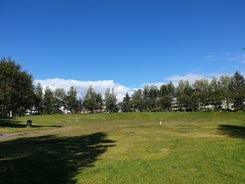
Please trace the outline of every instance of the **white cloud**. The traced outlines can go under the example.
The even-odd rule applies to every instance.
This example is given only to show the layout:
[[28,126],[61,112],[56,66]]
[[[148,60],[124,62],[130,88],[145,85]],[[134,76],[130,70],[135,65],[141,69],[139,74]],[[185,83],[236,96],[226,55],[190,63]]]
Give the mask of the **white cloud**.
[[117,98],[119,102],[122,101],[122,100],[126,93],[127,92],[131,94],[131,89],[125,86],[118,84],[116,84],[113,80],[109,80],[89,81],[83,81],[73,80],[71,79],[69,80],[57,78],[53,78],[55,79],[37,80],[34,81],[35,84],[40,83],[43,88],[45,89],[47,86],[53,90],[57,88],[62,88],[67,91],[73,86],[77,91],[78,95],[78,97],[83,98],[85,95],[89,87],[92,86],[94,90],[98,93],[101,93],[102,95],[103,96],[107,88],[113,88],[115,93],[117,94]]
[[159,88],[164,84],[166,84],[166,82],[153,82],[151,83],[145,83],[144,82],[143,87],[147,85],[150,86],[155,86]]
[[185,81],[189,81],[190,84],[192,84],[197,80],[203,79],[207,79],[207,80],[211,81],[212,78],[215,77],[218,79],[223,75],[227,75],[232,76],[232,74],[228,74],[212,73],[207,73],[209,74],[205,73],[201,74],[193,73],[187,73],[187,74],[180,76],[182,75],[175,75],[165,78],[165,81],[170,82],[170,81],[176,86],[177,86],[179,81],[181,80]]
[[207,78],[203,75],[199,74],[188,73],[188,74],[182,76],[178,75],[176,75],[165,78],[166,81],[172,81],[175,86],[177,86],[178,82],[181,80],[185,81],[189,81],[191,84],[195,82],[197,80],[201,80],[199,79]]

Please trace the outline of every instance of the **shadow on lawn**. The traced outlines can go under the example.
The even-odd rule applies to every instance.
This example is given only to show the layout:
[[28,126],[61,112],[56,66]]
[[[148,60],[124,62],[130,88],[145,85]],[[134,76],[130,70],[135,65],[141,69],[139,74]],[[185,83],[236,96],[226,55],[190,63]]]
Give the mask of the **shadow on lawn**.
[[230,137],[239,138],[243,138],[244,140],[245,136],[245,127],[241,126],[233,125],[219,125],[218,130],[219,130],[224,134],[229,135]]
[[[13,119],[0,119],[0,127],[4,127],[19,128],[25,128],[27,127],[26,124],[24,124],[19,121],[17,121]],[[33,128],[48,127],[55,127],[59,128],[57,127],[63,127],[61,126],[55,126],[57,125],[53,126],[46,126],[32,125]]]
[[24,138],[20,138],[12,141],[0,142],[0,183],[5,183],[12,184],[17,183],[34,184],[42,184],[46,183],[51,184],[59,184],[66,183],[73,184],[77,182],[74,178],[79,172],[88,167],[92,167],[94,162],[97,160],[98,156],[106,152],[107,148],[113,146],[114,141],[106,139],[106,134],[99,132],[94,134],[72,137],[41,136],[40,137]]

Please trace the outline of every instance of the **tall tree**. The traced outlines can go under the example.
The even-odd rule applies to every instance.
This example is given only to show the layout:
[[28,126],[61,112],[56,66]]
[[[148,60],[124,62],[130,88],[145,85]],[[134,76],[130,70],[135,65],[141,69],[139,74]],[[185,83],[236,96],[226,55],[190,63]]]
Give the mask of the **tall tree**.
[[196,80],[193,85],[193,88],[195,95],[196,98],[198,103],[198,108],[204,108],[206,104],[207,106],[209,103],[209,93],[208,95],[209,89],[209,83],[207,79],[199,79],[201,80]]
[[232,97],[230,87],[230,85],[232,81],[232,77],[228,76],[221,76],[219,82],[219,84],[221,88],[221,95],[223,99],[224,99],[226,104],[225,107],[226,105],[226,110],[230,110],[230,105],[232,101]]
[[103,108],[103,104],[104,105],[101,93],[97,93],[96,96],[95,100],[96,99],[95,101],[96,107],[95,106],[96,110],[99,110],[101,112]]
[[10,57],[8,58],[2,58],[0,61],[0,116],[3,117],[7,117],[11,110],[14,115],[17,114],[22,114],[27,110],[25,109],[30,109],[34,104],[34,94],[33,81],[32,76],[25,71],[22,71],[21,66],[15,63],[14,59],[13,61]]
[[55,102],[55,98],[52,89],[47,86],[44,91],[43,105],[43,109],[45,114],[51,114],[55,113],[55,105],[54,107]]
[[43,89],[40,83],[38,83],[34,90],[35,94],[35,101],[34,106],[36,111],[37,109],[38,114],[42,114],[43,112]]
[[232,80],[230,84],[230,88],[233,98],[234,106],[236,109],[237,110],[244,110],[245,94],[245,80],[243,76],[238,72],[235,72],[235,73],[232,78]]
[[177,87],[176,88],[176,94],[177,102],[180,111],[184,110],[185,111],[194,111],[196,108],[196,97],[193,92],[193,89],[190,84],[189,81],[186,81],[180,80]]
[[110,88],[108,88],[105,93],[105,102],[106,110],[109,112],[118,112],[119,108],[118,109],[116,94],[115,95],[113,88],[111,91]]
[[163,84],[160,88],[159,95],[160,99],[158,103],[161,110],[162,111],[170,111],[172,106],[173,99],[175,90],[175,88],[172,83],[171,81],[169,84]]
[[80,107],[79,102],[77,99],[77,92],[75,88],[73,87],[71,87],[69,91],[67,93],[67,98],[66,96],[67,104],[67,108],[72,112],[77,112],[81,109],[78,108]]
[[97,100],[98,102],[98,95],[95,91],[92,86],[90,86],[87,91],[85,96],[83,100],[83,107],[92,112],[93,113],[98,107]]
[[131,97],[132,99],[132,105],[134,110],[136,111],[140,111],[140,112],[144,111],[145,107],[143,91],[140,89],[136,90],[135,90]]
[[54,93],[54,107],[55,113],[61,113],[62,108],[66,108],[66,102],[67,96],[65,90],[62,88],[56,88],[53,93]]
[[216,77],[213,77],[211,81],[210,80],[209,89],[209,103],[213,106],[214,106],[215,111],[216,110],[220,110],[221,108],[223,98],[222,95],[222,89],[220,84]]
[[144,105],[146,109],[144,110],[150,111],[155,110],[157,107],[157,102],[159,99],[158,100],[159,92],[159,88],[158,90],[157,86],[153,85],[149,86],[147,84],[144,88],[143,92],[144,102],[143,100],[144,104]]
[[121,104],[121,108],[122,112],[131,112],[132,111],[131,98],[127,92],[125,96],[123,99],[122,103]]

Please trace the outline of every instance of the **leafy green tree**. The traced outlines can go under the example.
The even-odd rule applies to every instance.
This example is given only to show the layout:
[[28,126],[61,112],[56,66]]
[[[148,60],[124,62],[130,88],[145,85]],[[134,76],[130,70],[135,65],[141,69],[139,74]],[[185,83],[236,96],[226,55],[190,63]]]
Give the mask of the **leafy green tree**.
[[143,95],[144,99],[143,103],[144,101],[144,106],[146,111],[149,111],[156,110],[157,106],[157,101],[159,100],[158,98],[159,94],[159,90],[158,90],[157,86],[153,85],[149,86],[147,84],[144,88]]
[[176,97],[178,106],[180,111],[184,110],[185,111],[194,111],[196,108],[196,95],[194,93],[193,89],[189,83],[189,81],[186,81],[180,80],[177,87],[176,88]]
[[171,111],[172,101],[173,101],[172,97],[171,97],[167,95],[161,98],[160,99],[158,102],[159,106],[162,112],[163,111]]
[[32,76],[25,71],[22,71],[20,65],[16,64],[14,60],[13,61],[10,57],[8,58],[2,58],[0,61],[0,116],[3,117],[7,117],[11,110],[13,115],[17,115],[17,114],[21,115],[27,110],[25,109],[30,109],[34,104],[34,94],[33,81]]
[[95,92],[95,91],[92,86],[90,86],[87,91],[85,96],[83,100],[83,107],[87,109],[88,110],[90,110],[93,114],[94,110],[98,109],[98,101],[100,101],[99,97],[101,96],[99,95]]
[[42,114],[43,112],[43,89],[40,83],[38,83],[34,90],[35,96],[34,102],[34,106],[38,113],[38,114]]
[[143,96],[144,96],[142,90],[140,89],[136,90],[135,90],[131,97],[132,99],[132,105],[134,110],[136,111],[140,111],[140,112],[144,111],[145,107],[144,99]]
[[236,109],[237,110],[244,110],[245,94],[245,80],[243,76],[238,72],[235,72],[235,73],[232,78],[232,80],[230,84],[230,88],[233,98],[234,106]]
[[175,93],[175,88],[172,82],[169,82],[171,83],[161,85],[159,93],[159,96],[162,97],[168,96],[173,97]]
[[196,80],[193,85],[193,89],[197,100],[198,106],[198,108],[203,108],[204,106],[209,104],[209,83],[207,79],[199,79],[201,80]]
[[131,98],[127,92],[125,96],[123,99],[122,103],[121,104],[121,108],[122,112],[131,112],[132,111]]
[[225,100],[226,106],[226,110],[229,110],[230,106],[230,104],[232,101],[232,97],[230,87],[230,85],[232,81],[232,77],[228,76],[221,76],[219,81],[219,85],[221,89],[221,95],[224,100]]
[[54,93],[54,113],[61,113],[61,109],[62,107],[66,108],[66,102],[67,96],[65,90],[62,88],[56,88],[53,93]]
[[44,114],[52,114],[56,112],[55,107],[55,99],[53,91],[47,86],[44,91],[43,106]]
[[103,105],[104,105],[101,93],[97,93],[96,96],[96,101],[95,99],[96,105],[96,110],[102,111]]
[[105,106],[107,111],[110,112],[118,112],[119,108],[118,109],[116,94],[115,94],[113,89],[111,90],[108,88],[105,93]]
[[159,93],[160,97],[164,97],[169,95],[168,90],[168,89],[167,85],[163,84],[164,85],[161,85]]
[[216,79],[218,78],[213,77],[209,85],[209,101],[212,106],[214,106],[215,111],[216,110],[220,110],[221,108],[223,98],[222,95],[222,89],[220,84],[218,80]]
[[170,97],[174,97],[175,93],[175,87],[172,82],[171,82],[167,84],[167,92]]
[[80,109],[79,101],[77,99],[77,92],[75,88],[73,87],[71,87],[69,91],[67,93],[66,99],[67,103],[67,107],[70,111],[74,113],[74,112],[78,112],[80,110],[79,107]]

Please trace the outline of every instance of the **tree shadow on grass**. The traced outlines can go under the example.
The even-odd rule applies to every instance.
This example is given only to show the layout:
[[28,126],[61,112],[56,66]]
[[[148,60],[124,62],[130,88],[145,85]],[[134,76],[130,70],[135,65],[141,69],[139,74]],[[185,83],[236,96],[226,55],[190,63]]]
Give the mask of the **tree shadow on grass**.
[[22,122],[18,121],[17,121],[13,119],[0,119],[0,127],[4,127],[19,128],[24,128],[27,126],[25,125],[20,123]]
[[[13,119],[0,119],[0,127],[4,127],[17,128],[26,128],[27,126],[28,125],[24,124],[19,121],[17,121]],[[44,126],[36,125],[32,125],[33,128],[48,127],[55,127],[59,128],[57,127],[63,127],[61,126],[56,126],[58,125],[52,126]]]
[[225,134],[231,136],[229,137],[238,138],[243,138],[244,140],[245,136],[245,128],[244,126],[230,125],[219,125],[218,130],[222,132],[222,134]]
[[0,183],[5,183],[12,184],[17,183],[34,184],[63,184],[61,183],[72,184],[76,183],[75,176],[85,168],[92,167],[94,162],[98,159],[98,156],[106,152],[107,148],[113,146],[114,141],[107,139],[105,133],[98,132],[93,134],[73,137],[44,136],[28,138],[20,138],[12,141],[0,142]]

